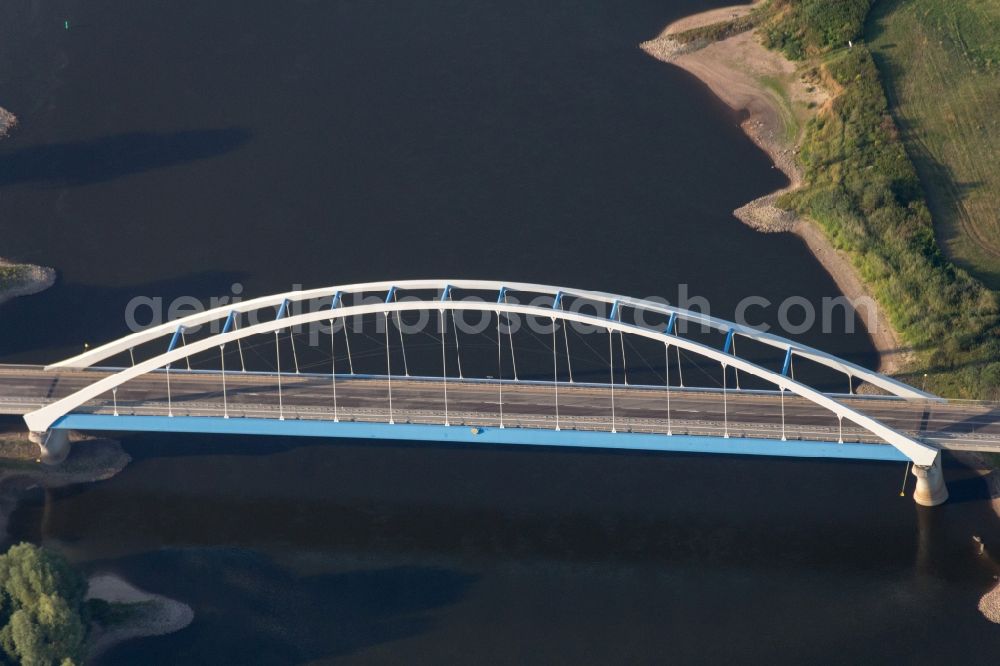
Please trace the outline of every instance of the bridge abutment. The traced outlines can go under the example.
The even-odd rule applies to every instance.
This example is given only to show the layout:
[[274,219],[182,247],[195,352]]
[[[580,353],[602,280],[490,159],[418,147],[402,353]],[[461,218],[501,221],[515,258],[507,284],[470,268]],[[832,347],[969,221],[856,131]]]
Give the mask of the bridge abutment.
[[69,454],[71,446],[68,437],[68,431],[60,429],[52,429],[42,432],[29,432],[29,439],[38,445],[40,450],[40,459],[44,464],[55,465],[64,461]]
[[947,501],[949,495],[943,475],[941,454],[939,454],[932,465],[928,466],[913,465],[912,472],[917,480],[913,496],[915,502],[923,506],[937,506]]

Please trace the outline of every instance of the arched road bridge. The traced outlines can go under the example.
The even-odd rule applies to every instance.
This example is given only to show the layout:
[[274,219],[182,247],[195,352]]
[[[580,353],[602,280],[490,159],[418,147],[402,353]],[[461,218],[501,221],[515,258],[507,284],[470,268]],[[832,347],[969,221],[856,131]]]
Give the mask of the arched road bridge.
[[[659,302],[606,293],[535,284],[472,280],[410,280],[354,284],[290,292],[219,306],[144,329],[49,366],[0,366],[0,412],[22,414],[46,461],[59,462],[69,449],[67,431],[151,431],[366,438],[500,444],[514,444],[909,461],[917,478],[914,499],[929,506],[947,499],[940,466],[940,449],[1000,451],[1000,407],[989,403],[948,401],[819,350],[756,329]],[[830,391],[831,380],[845,389]]]

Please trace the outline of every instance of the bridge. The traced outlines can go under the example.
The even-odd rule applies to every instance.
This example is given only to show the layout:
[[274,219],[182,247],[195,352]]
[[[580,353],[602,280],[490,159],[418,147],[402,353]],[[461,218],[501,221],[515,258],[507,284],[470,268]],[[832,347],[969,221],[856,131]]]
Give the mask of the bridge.
[[479,444],[567,446],[691,452],[907,461],[917,479],[914,500],[929,506],[946,501],[940,450],[1000,451],[1000,404],[943,399],[814,348],[743,325],[655,301],[605,293],[534,284],[471,280],[409,280],[355,284],[291,292],[231,303],[153,325],[50,366],[0,365],[0,412],[22,415],[46,462],[58,462],[69,452],[68,431],[153,431],[388,439]]

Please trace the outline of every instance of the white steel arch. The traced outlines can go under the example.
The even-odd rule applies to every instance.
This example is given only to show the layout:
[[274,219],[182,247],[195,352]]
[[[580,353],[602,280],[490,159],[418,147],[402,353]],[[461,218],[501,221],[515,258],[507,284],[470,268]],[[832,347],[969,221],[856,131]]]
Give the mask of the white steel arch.
[[[702,357],[716,361],[762,379],[825,408],[841,419],[846,419],[871,432],[899,450],[917,465],[926,466],[933,464],[938,454],[937,449],[910,438],[800,382],[725,352],[676,335],[594,315],[537,306],[469,301],[424,300],[377,303],[310,312],[255,324],[246,328],[215,334],[171,350],[106,377],[85,388],[26,415],[25,420],[31,432],[44,432],[64,415],[130,380],[193,355],[249,336],[278,331],[315,322],[371,314],[432,310],[473,311],[517,314],[575,322],[636,335],[671,344]],[[185,319],[201,324],[211,319],[195,319],[210,314],[206,312]],[[281,304],[280,297],[267,297],[272,304]],[[170,323],[170,332],[175,331],[181,319]],[[386,290],[402,284],[378,283],[384,285]],[[364,291],[375,291],[375,286],[365,285]],[[67,363],[51,367],[67,367]],[[417,287],[429,290],[432,286]]]
[[145,329],[51,365],[46,369],[90,367],[106,359],[158,338],[172,335],[180,327],[188,329],[226,319],[231,312],[239,314],[267,308],[277,308],[286,302],[291,303],[359,294],[384,293],[394,288],[401,291],[455,289],[530,294],[568,297],[656,313],[726,333],[730,332],[791,353],[795,357],[805,358],[868,383],[900,398],[942,401],[938,397],[881,374],[822,351],[773,334],[762,332],[750,327],[694,311],[679,308],[649,300],[602,292],[531,283],[484,280],[430,279],[425,280],[379,281],[294,291],[247,300],[207,310]]

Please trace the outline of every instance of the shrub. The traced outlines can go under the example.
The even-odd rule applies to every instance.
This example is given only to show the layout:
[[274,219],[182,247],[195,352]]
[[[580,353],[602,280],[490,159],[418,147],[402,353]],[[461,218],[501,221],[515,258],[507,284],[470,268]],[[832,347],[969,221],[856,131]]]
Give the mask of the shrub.
[[11,547],[6,554],[0,556],[0,621],[4,622],[0,634],[0,644],[7,659],[12,662],[35,666],[47,666],[53,664],[79,664],[84,660],[87,629],[83,599],[86,589],[86,580],[59,555],[30,544],[24,543]]

